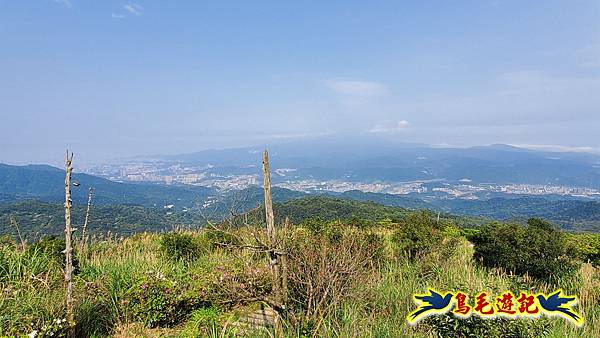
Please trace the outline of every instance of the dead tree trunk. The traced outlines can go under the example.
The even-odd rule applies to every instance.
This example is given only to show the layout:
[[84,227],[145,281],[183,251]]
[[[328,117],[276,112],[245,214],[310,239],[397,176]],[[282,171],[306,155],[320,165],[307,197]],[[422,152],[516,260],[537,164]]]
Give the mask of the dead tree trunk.
[[65,177],[65,202],[64,206],[65,212],[65,251],[64,249],[65,257],[65,279],[67,292],[66,299],[66,307],[67,321],[69,325],[73,325],[73,301],[72,274],[73,270],[72,253],[72,235],[74,230],[71,224],[71,209],[72,205],[71,192],[71,187],[72,165],[73,153],[69,154],[68,149],[67,151]]
[[268,151],[265,149],[263,156],[264,197],[265,201],[265,217],[267,234],[269,241],[269,245],[270,265],[273,277],[273,292],[277,305],[284,309],[285,305],[285,300],[287,293],[286,287],[288,282],[283,280],[285,277],[285,273],[281,273],[286,269],[282,269],[281,251],[278,247],[276,232],[274,222],[274,217],[271,190],[270,171]]
[[263,156],[263,167],[264,189],[265,209],[265,213],[267,232],[268,237],[272,244],[274,243],[275,239],[274,216],[272,202],[271,188],[269,159],[267,150],[265,150]]
[[93,188],[91,187],[89,188],[88,197],[87,208],[86,210],[85,219],[82,231],[80,246],[80,253],[84,247],[87,242],[86,235],[86,230],[89,222],[92,199],[93,193]]

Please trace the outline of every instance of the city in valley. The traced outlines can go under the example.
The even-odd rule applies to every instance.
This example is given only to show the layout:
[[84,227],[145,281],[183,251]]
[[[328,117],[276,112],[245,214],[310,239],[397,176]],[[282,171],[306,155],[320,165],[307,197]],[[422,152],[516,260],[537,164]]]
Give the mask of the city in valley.
[[[443,198],[478,199],[494,194],[525,195],[556,195],[595,199],[600,197],[600,190],[587,187],[579,187],[554,184],[534,184],[514,183],[474,182],[468,178],[457,180],[436,179],[396,182],[380,180],[362,180],[343,178],[317,179],[297,174],[297,170],[293,168],[272,168],[274,186],[307,193],[324,192],[332,192],[339,193],[355,190],[364,192],[400,195],[415,195]],[[190,166],[177,163],[150,161],[145,162],[89,166],[83,170],[87,173],[119,182],[142,182],[172,185],[178,184],[210,187],[222,191],[240,190],[262,184],[258,166],[250,165],[235,169],[220,167],[214,165]]]

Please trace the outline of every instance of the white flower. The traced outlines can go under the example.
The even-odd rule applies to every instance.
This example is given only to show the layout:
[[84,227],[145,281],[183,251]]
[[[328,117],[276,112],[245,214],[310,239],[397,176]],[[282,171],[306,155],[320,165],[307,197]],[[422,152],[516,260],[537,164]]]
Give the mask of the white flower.
[[33,330],[32,332],[28,334],[28,337],[33,338],[35,338],[36,337],[38,332],[37,330]]

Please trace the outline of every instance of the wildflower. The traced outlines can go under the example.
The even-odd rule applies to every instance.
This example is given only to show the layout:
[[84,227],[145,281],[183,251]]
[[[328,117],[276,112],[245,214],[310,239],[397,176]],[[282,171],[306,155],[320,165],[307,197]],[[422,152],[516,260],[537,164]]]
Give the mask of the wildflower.
[[38,332],[37,330],[33,330],[32,332],[28,334],[28,337],[33,338],[35,338],[36,337]]
[[146,284],[142,284],[140,287],[144,290],[146,290],[148,287],[148,285]]

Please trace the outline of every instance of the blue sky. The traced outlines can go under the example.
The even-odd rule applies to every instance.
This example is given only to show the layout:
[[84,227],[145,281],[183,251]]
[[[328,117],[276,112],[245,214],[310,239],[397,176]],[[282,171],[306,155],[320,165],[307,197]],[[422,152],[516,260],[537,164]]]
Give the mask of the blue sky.
[[152,1],[30,0],[3,2],[0,12],[0,163],[51,162],[68,146],[89,162],[115,157],[144,154],[189,152],[207,148],[239,146],[305,137],[340,136],[377,136],[401,141],[464,146],[494,143],[600,148],[600,1]]

